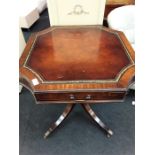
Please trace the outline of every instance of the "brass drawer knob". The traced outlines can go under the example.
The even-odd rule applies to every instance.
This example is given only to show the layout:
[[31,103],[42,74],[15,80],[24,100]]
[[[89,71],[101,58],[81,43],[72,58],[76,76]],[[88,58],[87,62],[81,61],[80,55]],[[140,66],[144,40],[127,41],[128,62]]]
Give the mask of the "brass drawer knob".
[[70,99],[73,100],[75,99],[75,96],[72,94],[70,94]]
[[91,95],[89,93],[86,97],[86,99],[91,99]]

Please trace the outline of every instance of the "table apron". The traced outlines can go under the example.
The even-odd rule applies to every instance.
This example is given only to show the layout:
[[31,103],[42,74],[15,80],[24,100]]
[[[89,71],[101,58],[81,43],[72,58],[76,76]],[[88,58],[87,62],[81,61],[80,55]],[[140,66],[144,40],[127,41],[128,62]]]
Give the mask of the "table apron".
[[120,101],[124,100],[125,94],[126,96],[126,91],[111,91],[109,92],[69,92],[63,93],[65,92],[55,93],[46,93],[40,92],[42,93],[36,93],[34,94],[37,102],[53,102],[58,103],[60,102],[64,103],[68,102],[66,103],[80,102],[78,103],[87,102],[92,103],[105,102]]

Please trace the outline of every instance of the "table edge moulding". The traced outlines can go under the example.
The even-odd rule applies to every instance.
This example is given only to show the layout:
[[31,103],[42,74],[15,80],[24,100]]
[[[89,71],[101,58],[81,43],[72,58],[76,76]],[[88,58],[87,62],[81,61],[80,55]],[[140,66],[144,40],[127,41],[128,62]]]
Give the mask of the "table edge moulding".
[[[72,110],[75,104],[77,103],[81,104],[84,109],[89,115],[107,134],[109,136],[113,134],[112,130],[106,127],[104,123],[100,120],[91,108],[89,104],[95,103],[116,102],[123,102],[125,99],[125,97],[131,83],[134,82],[135,72],[135,64],[134,66],[135,58],[134,51],[130,44],[123,33],[124,32],[114,30],[101,26],[95,25],[90,26],[53,26],[47,29],[32,34],[30,37],[22,55],[20,59],[20,70],[19,68],[20,76],[20,83],[30,91],[34,97],[36,103],[39,104],[62,103],[68,103],[64,111],[57,121],[53,124],[45,134],[44,137],[45,138],[67,117]],[[115,36],[120,43],[123,48],[126,55],[130,63],[123,67],[119,73],[112,79],[106,79],[100,80],[102,79],[86,80],[63,80],[65,81],[57,80],[47,80],[45,79],[33,69],[27,65],[27,63],[35,45],[38,38],[39,37],[44,35],[55,30],[64,29],[87,29],[92,28],[107,32]]]

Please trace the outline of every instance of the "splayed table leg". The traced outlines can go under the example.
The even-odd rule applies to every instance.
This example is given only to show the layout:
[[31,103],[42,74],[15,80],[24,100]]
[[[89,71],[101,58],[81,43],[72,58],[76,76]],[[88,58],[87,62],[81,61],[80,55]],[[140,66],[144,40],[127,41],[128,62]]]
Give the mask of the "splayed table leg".
[[113,131],[104,124],[95,113],[92,109],[89,104],[81,104],[84,109],[95,122],[106,132],[107,136],[108,137],[109,137],[113,135]]
[[48,129],[44,135],[45,140],[51,133],[52,132],[63,122],[70,113],[75,105],[76,104],[68,104],[63,112],[56,122],[52,124],[50,128]]

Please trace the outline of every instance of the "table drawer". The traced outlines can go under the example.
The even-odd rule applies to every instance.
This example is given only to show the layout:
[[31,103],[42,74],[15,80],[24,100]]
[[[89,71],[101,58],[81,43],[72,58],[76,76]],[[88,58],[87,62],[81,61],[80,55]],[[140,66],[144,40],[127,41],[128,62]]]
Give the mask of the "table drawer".
[[126,93],[125,91],[117,91],[113,92],[71,92],[55,93],[36,93],[35,96],[38,102],[39,101],[73,101],[71,100],[76,101],[81,101],[85,100],[83,101],[90,100],[122,100],[124,97]]

